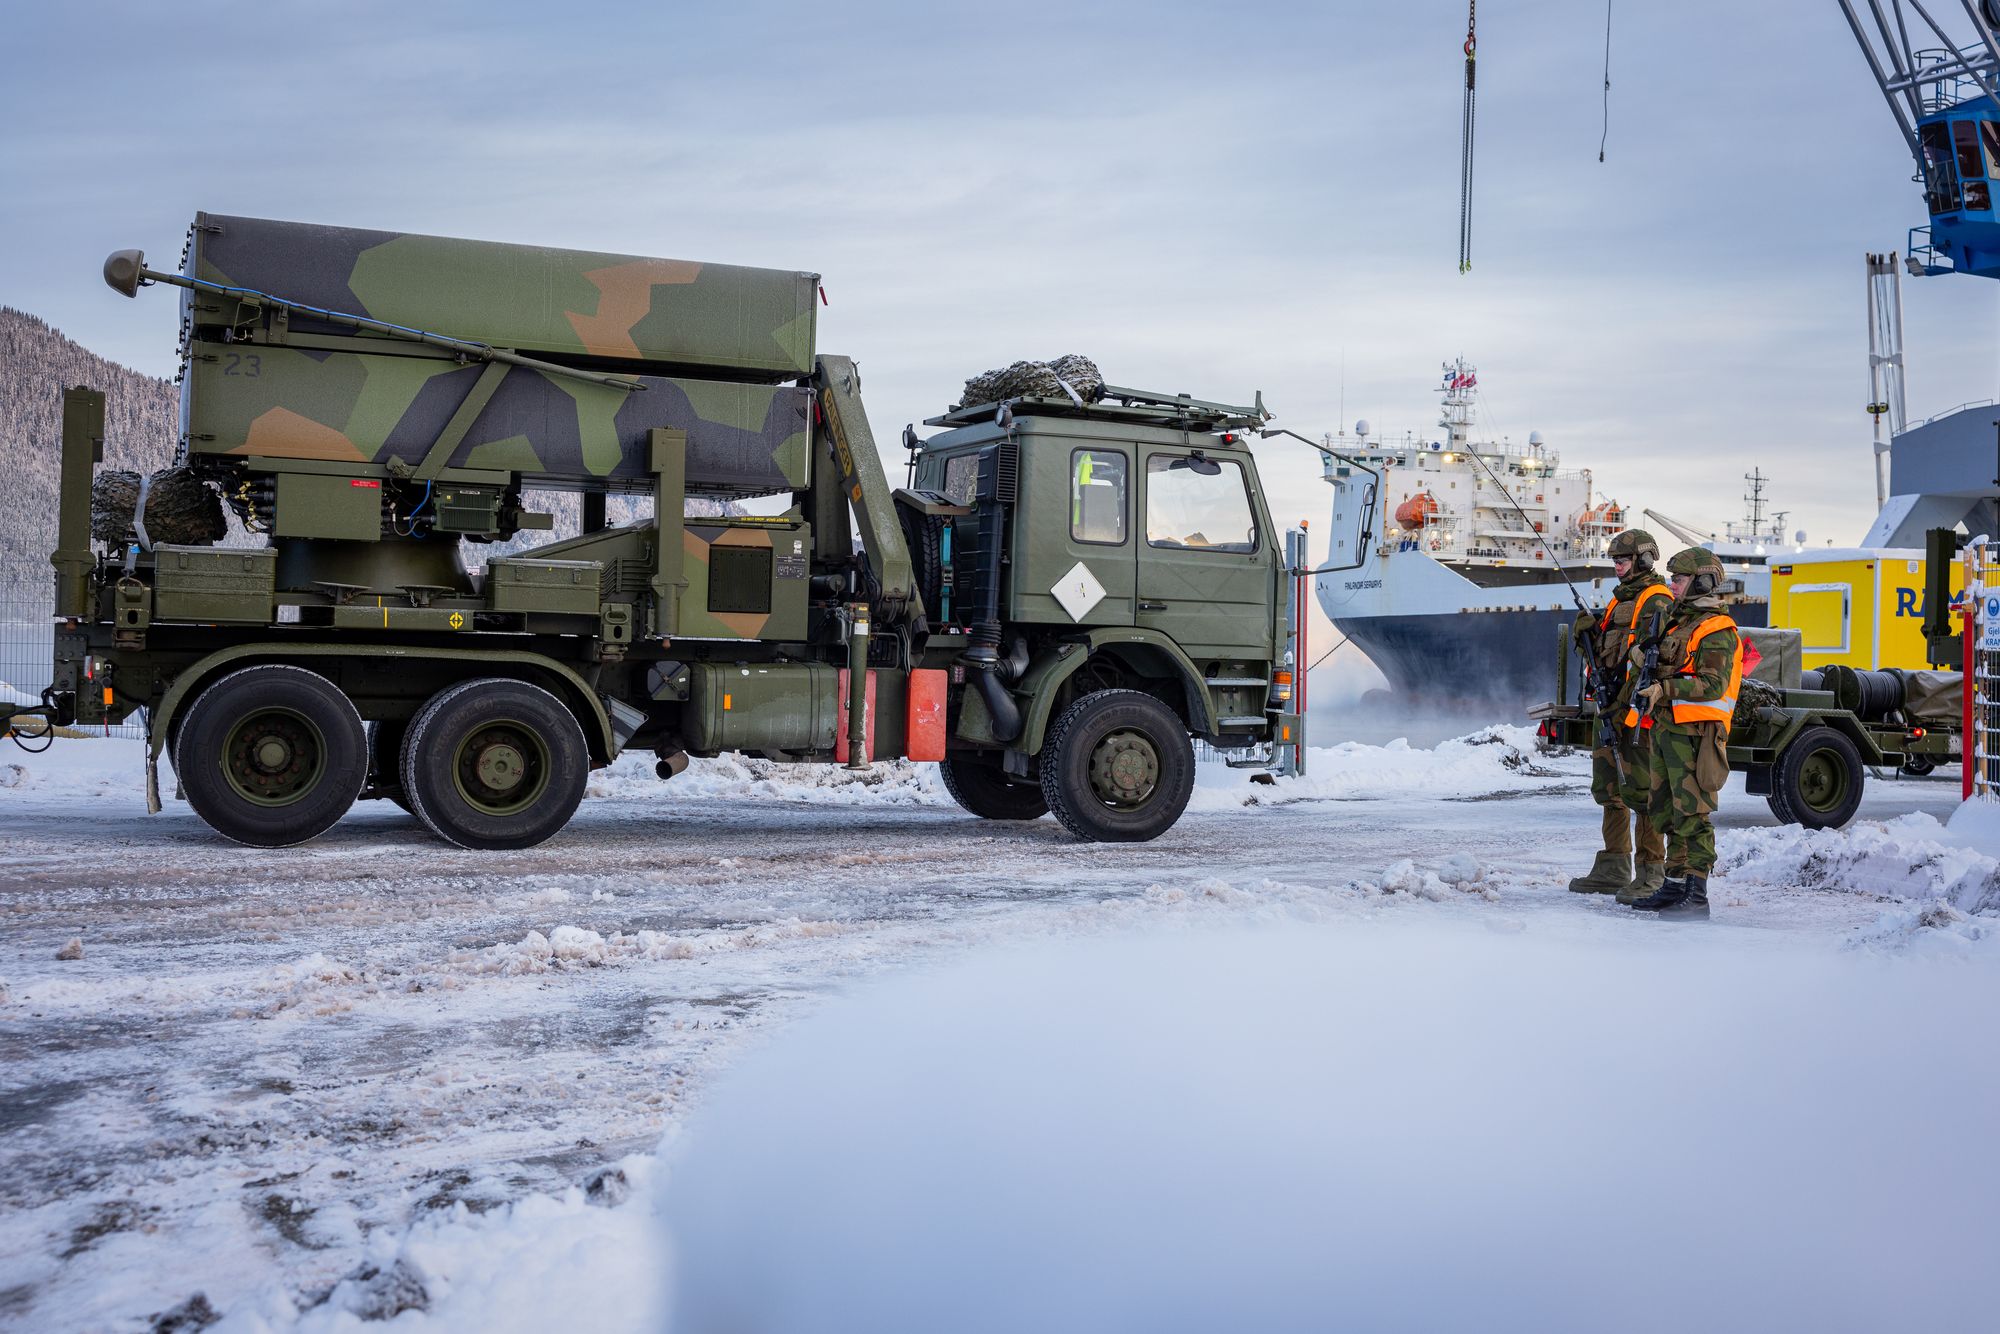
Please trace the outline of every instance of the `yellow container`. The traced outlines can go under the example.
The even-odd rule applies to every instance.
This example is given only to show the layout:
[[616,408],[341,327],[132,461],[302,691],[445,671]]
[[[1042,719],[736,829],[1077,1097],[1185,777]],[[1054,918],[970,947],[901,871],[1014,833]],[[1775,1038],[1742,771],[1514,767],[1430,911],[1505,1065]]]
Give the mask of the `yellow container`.
[[[1811,669],[1837,664],[1862,669],[1898,668],[1921,669],[1928,667],[1922,630],[1925,560],[1922,550],[1905,548],[1851,548],[1809,551],[1771,561],[1770,625],[1800,629],[1803,642],[1803,667]],[[1951,587],[1955,597],[1963,585],[1963,569],[1954,561]]]

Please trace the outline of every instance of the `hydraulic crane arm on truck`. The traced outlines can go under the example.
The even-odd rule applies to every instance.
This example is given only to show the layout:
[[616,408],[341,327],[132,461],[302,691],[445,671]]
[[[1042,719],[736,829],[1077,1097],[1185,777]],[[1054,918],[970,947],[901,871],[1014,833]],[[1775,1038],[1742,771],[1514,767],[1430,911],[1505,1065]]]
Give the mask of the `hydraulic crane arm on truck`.
[[[105,278],[125,296],[158,282],[182,291],[185,435],[176,464],[237,516],[252,545],[218,545],[219,527],[176,535],[144,503],[122,516],[92,504],[103,400],[84,388],[66,396],[53,681],[40,712],[58,723],[149,719],[149,765],[164,753],[195,812],[229,838],[273,847],[317,836],[362,796],[395,799],[444,839],[476,849],[530,846],[561,829],[581,798],[587,771],[632,748],[653,750],[663,779],[695,757],[734,751],[784,763],[935,759],[959,803],[988,819],[1055,815],[1086,839],[1151,839],[1177,819],[1192,787],[1192,737],[1241,755],[1299,741],[1287,648],[1289,582],[1247,442],[1262,410],[1133,391],[955,406],[913,448],[911,488],[890,490],[851,361],[815,349],[817,275],[198,214],[180,273],[151,271],[136,251],[112,256]],[[477,552],[555,521],[532,507],[537,491],[579,492],[584,520],[576,536],[483,560]],[[774,514],[689,515],[690,499],[774,498]],[[612,494],[652,513],[622,525],[605,522]]]

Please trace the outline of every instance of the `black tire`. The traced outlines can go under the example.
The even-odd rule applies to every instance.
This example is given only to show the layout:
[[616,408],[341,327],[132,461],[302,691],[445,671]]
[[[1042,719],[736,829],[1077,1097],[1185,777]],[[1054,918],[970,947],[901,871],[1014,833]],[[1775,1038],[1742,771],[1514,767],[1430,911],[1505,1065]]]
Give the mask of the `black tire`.
[[369,752],[369,786],[378,789],[378,793],[406,811],[410,810],[409,802],[402,792],[401,759],[404,742],[409,729],[409,719],[371,721],[367,725]]
[[1937,767],[1936,761],[1928,756],[1912,756],[1905,760],[1900,771],[1907,776],[1916,777],[1923,777],[1932,773]]
[[175,771],[187,801],[204,821],[225,837],[253,846],[281,848],[313,839],[337,822],[351,807],[367,776],[367,746],[363,724],[352,702],[324,677],[297,665],[269,664],[240,669],[211,683],[196,696],[174,734],[172,758],[185,763]]
[[1009,782],[998,764],[977,753],[963,753],[948,756],[939,763],[940,775],[947,790],[956,802],[969,813],[987,819],[1015,821],[1035,820],[1048,813],[1049,805],[1040,787],[1036,784]]
[[1810,829],[1842,827],[1852,818],[1862,799],[1865,773],[1857,747],[1849,738],[1832,728],[1816,726],[1807,728],[1787,746],[1774,767],[1772,807],[1782,818]]
[[546,689],[506,678],[482,678],[447,687],[429,700],[410,723],[401,756],[402,794],[412,812],[440,838],[464,848],[483,850],[519,849],[539,844],[558,832],[572,816],[584,794],[590,758],[582,729],[569,709]]
[[1167,706],[1151,696],[1133,690],[1108,690],[1090,693],[1073,702],[1050,729],[1041,754],[1041,788],[1049,808],[1066,829],[1086,840],[1105,842],[1139,842],[1154,839],[1173,825],[1187,806],[1194,782],[1194,751],[1184,725]]

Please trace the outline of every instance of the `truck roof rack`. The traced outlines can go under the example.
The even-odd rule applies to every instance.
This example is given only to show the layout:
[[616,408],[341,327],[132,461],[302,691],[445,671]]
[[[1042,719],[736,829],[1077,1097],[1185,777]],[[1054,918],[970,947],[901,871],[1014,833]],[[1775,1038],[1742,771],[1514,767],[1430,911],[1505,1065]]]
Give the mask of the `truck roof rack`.
[[1013,415],[1034,415],[1113,420],[1202,431],[1257,428],[1270,418],[1259,390],[1252,406],[1232,405],[1180,395],[1105,385],[1093,402],[1081,398],[1026,395],[989,403],[961,405],[925,422],[933,426],[966,426],[994,420],[1003,408]]

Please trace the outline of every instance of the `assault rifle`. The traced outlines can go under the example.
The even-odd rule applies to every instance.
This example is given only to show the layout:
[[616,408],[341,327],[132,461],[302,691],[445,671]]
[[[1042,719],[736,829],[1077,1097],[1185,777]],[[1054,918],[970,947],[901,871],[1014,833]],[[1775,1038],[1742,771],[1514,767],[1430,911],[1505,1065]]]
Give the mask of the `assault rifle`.
[[[1640,691],[1653,684],[1657,678],[1661,647],[1666,631],[1667,608],[1663,608],[1652,615],[1650,636],[1641,642],[1642,658],[1639,673],[1634,680],[1630,698],[1636,699]],[[1638,714],[1637,725],[1640,730],[1651,730],[1655,723],[1650,709]]]
[[[1603,611],[1588,606],[1551,547],[1545,545],[1544,550],[1570,593],[1574,604],[1585,619],[1584,646],[1588,657],[1584,667],[1585,686],[1598,711],[1598,744],[1609,751],[1619,787],[1625,786],[1625,773],[1617,742],[1616,722],[1611,715],[1618,691],[1616,682],[1611,681],[1600,668],[1602,661]],[[1526,533],[1533,535],[1535,527],[1508,487],[1474,449],[1467,449],[1467,453],[1486,474],[1524,523]]]

